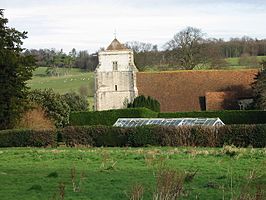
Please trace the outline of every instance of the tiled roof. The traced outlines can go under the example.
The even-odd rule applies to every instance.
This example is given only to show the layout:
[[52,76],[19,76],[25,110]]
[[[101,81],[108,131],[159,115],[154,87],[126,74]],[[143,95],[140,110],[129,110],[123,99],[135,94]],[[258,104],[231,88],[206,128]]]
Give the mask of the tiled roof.
[[[221,70],[207,71],[201,70],[197,71],[195,70],[178,72],[163,72],[157,73],[145,72],[137,73],[137,82],[138,94],[141,95],[151,96],[159,101],[161,105],[161,111],[164,112],[191,111],[197,111],[204,110],[204,105],[207,92],[227,92],[224,94],[232,94],[228,92],[234,92],[235,96],[231,95],[226,98],[225,97],[223,102],[216,102],[216,103],[221,103],[220,109],[224,109],[231,105],[232,101],[236,101],[239,99],[252,97],[252,90],[251,86],[258,71],[257,69],[252,70]],[[207,105],[207,109],[213,109],[214,106]],[[207,94],[207,104],[211,100]],[[239,110],[239,107],[235,108]]]
[[129,48],[127,48],[122,44],[115,38],[107,48],[106,50],[126,50]]

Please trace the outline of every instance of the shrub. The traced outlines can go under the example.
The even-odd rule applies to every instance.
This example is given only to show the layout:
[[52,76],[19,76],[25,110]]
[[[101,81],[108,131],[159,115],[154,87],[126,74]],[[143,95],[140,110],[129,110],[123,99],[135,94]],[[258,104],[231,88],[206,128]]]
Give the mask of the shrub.
[[55,125],[54,124],[46,115],[44,110],[40,107],[35,107],[37,108],[34,108],[25,112],[17,123],[16,126],[16,128],[21,129],[31,129],[36,130],[51,129],[55,129]]
[[234,110],[230,111],[229,110],[225,111],[214,111],[194,112],[185,112],[165,113],[159,113],[158,116],[160,118],[184,118],[188,117],[197,118],[210,118],[214,117],[215,118],[219,117],[225,124],[262,124],[266,123],[266,111],[249,110],[243,111],[238,110]]
[[129,103],[127,107],[130,108],[136,108],[143,107],[147,108],[156,112],[160,112],[160,103],[155,99],[154,99],[151,97],[150,96],[146,97],[143,95],[136,97],[132,103]]
[[84,125],[108,125],[110,126],[114,124],[118,118],[155,118],[157,117],[157,113],[150,110],[146,108],[130,108],[128,109],[109,110],[105,111],[83,112],[71,112],[70,117],[70,124],[73,125],[83,126]]
[[63,98],[70,108],[70,111],[84,111],[88,110],[88,105],[89,107],[87,100],[85,96],[81,96],[75,93],[76,92],[70,92],[72,93],[67,93],[61,96],[63,97]]
[[235,125],[223,126],[218,129],[220,139],[219,146],[221,146],[224,144],[230,145],[234,145],[238,147],[246,147],[250,145],[254,147],[265,147],[266,145],[266,125],[264,124],[262,125]]
[[66,127],[61,130],[62,137],[67,146],[75,146],[79,145],[92,146],[129,146],[138,147],[151,145],[156,146],[193,146],[216,147],[222,147],[224,144],[229,145],[234,145],[238,147],[245,147],[249,146],[258,147],[266,147],[266,125],[228,125],[220,127],[188,126],[173,127],[161,126],[146,126],[131,128],[125,128],[106,126],[74,126]]
[[34,90],[30,93],[29,98],[32,102],[45,109],[46,114],[50,119],[54,120],[56,127],[62,127],[69,123],[69,119],[70,109],[64,98],[58,93],[56,93],[51,89],[47,89],[43,90]]
[[256,109],[262,110],[266,110],[266,69],[264,68],[263,63],[266,65],[266,61],[264,61],[263,60],[262,65],[263,70],[262,70],[256,75],[255,80],[255,81],[252,85],[254,96],[254,100],[253,104]]
[[245,66],[254,67],[258,66],[258,64],[259,64],[256,56],[252,56],[249,54],[245,53],[241,55],[239,59],[239,63],[237,63],[241,66]]
[[56,145],[56,131],[52,130],[40,130],[36,131],[27,129],[9,129],[11,130],[6,130],[0,131],[0,147],[28,147],[26,146],[35,147],[41,147],[52,146]]
[[184,191],[185,174],[184,172],[180,172],[176,170],[168,169],[160,169],[157,173],[156,190],[153,195],[153,200],[175,200],[179,199],[182,195]]
[[130,146],[137,147],[151,145],[155,146],[161,144],[161,140],[160,136],[162,136],[162,132],[157,132],[156,130],[157,126],[139,126],[141,127],[137,127],[132,130],[132,134],[130,134],[128,139],[129,141]]
[[79,93],[82,97],[86,97],[85,98],[89,96],[89,89],[87,85],[83,85],[79,87]]
[[90,146],[113,146],[111,147],[120,146],[127,146],[128,144],[128,134],[131,134],[130,133],[129,129],[121,128],[117,127],[99,126],[69,126],[61,130],[62,138],[62,139],[66,144],[68,146],[75,146],[79,145]]

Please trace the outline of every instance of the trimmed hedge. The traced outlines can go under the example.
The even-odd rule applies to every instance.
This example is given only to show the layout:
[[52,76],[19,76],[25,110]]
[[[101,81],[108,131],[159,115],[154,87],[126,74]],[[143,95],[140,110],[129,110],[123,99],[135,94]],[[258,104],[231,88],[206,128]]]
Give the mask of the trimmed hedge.
[[200,117],[207,118],[218,117],[226,124],[265,124],[266,122],[266,111],[260,111],[248,110],[244,111],[236,110],[230,110],[226,111],[212,111],[192,112],[185,112],[165,113],[159,113],[158,116],[160,118],[177,118],[192,117],[196,118]]
[[85,125],[106,125],[110,126],[114,124],[117,120],[119,118],[157,118],[158,113],[152,111],[146,108],[126,108],[128,109],[124,109],[110,110],[104,111],[84,112],[71,112],[70,117],[70,125],[84,126]]
[[41,130],[35,131],[37,130],[21,129],[11,129],[9,130],[4,130],[0,131],[0,147],[28,147],[26,146],[35,147],[40,147],[53,146],[57,144],[57,135],[56,131],[48,130]]
[[130,133],[130,129],[108,126],[103,126],[100,125],[96,126],[73,126],[65,127],[65,128],[61,130],[61,134],[63,142],[68,146],[72,147],[77,145],[92,146],[114,146],[112,147],[121,146],[128,146],[128,138]]
[[156,126],[144,126],[133,128],[124,128],[104,126],[73,126],[67,127],[61,130],[62,138],[67,146],[76,146],[80,145],[91,146],[127,146],[138,147],[151,145],[156,146],[189,146],[220,147],[225,144],[230,145],[234,145],[240,147],[246,147],[250,145],[254,147],[266,147],[266,124],[262,125],[228,125],[220,127],[187,126],[178,127]]

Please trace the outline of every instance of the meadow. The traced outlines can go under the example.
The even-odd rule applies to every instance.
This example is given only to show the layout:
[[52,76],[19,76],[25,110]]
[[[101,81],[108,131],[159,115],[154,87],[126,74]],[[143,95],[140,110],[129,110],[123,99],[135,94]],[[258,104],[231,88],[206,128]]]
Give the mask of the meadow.
[[[237,57],[233,57],[235,58],[226,58],[225,60],[228,64],[228,66],[223,69],[241,69],[250,68],[250,66],[241,66],[239,63],[239,59],[241,58]],[[266,56],[257,56],[257,61],[260,62],[263,60],[266,60]]]
[[28,82],[28,86],[32,89],[41,89],[50,88],[55,89],[53,90],[62,94],[69,92],[76,92],[78,93],[81,86],[87,87],[88,91],[88,96],[93,96],[94,94],[94,76],[93,72],[87,72],[76,68],[72,68],[66,72],[65,71],[64,69],[59,69],[62,75],[58,76],[48,76],[45,72],[47,68],[45,67],[40,67],[35,70],[33,74],[33,78],[29,81]]
[[47,67],[39,67],[34,71],[32,79],[28,81],[28,86],[32,89],[42,89],[51,88],[56,92],[63,94],[70,92],[74,92],[79,93],[79,91],[81,87],[86,88],[86,89],[88,93],[88,97],[89,109],[92,110],[92,107],[94,102],[93,98],[94,92],[94,73],[92,72],[88,72],[75,68],[70,69],[66,71],[65,69],[59,69],[59,72],[61,72],[61,76],[50,76],[46,75],[46,71]]
[[180,175],[178,179],[181,193],[181,199],[239,199],[240,195],[250,195],[257,191],[257,196],[260,195],[258,199],[263,199],[266,191],[266,149],[241,148],[237,148],[230,146],[226,146],[222,148],[170,147],[120,148],[68,148],[64,147],[56,148],[4,148],[0,149],[0,188],[1,200],[18,199],[22,200],[41,199],[80,199],[103,200],[114,199],[118,200],[127,199],[133,199],[138,194],[143,193],[143,199],[152,200],[157,191],[161,191],[159,183],[171,182],[172,177],[168,176],[168,180],[164,180],[160,174],[163,170],[174,171]]

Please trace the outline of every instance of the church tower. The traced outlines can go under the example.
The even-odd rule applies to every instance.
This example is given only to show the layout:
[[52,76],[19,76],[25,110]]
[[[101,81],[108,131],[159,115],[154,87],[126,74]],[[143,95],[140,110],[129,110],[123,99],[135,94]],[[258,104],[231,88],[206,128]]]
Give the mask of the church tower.
[[99,63],[95,71],[95,96],[94,94],[95,102],[94,109],[98,111],[104,110],[125,108],[128,102],[132,102],[135,97],[137,97],[138,93],[136,85],[136,72],[138,71],[134,63],[133,52],[132,50],[127,48],[122,44],[115,38],[112,42],[107,48],[107,49],[98,53]]

